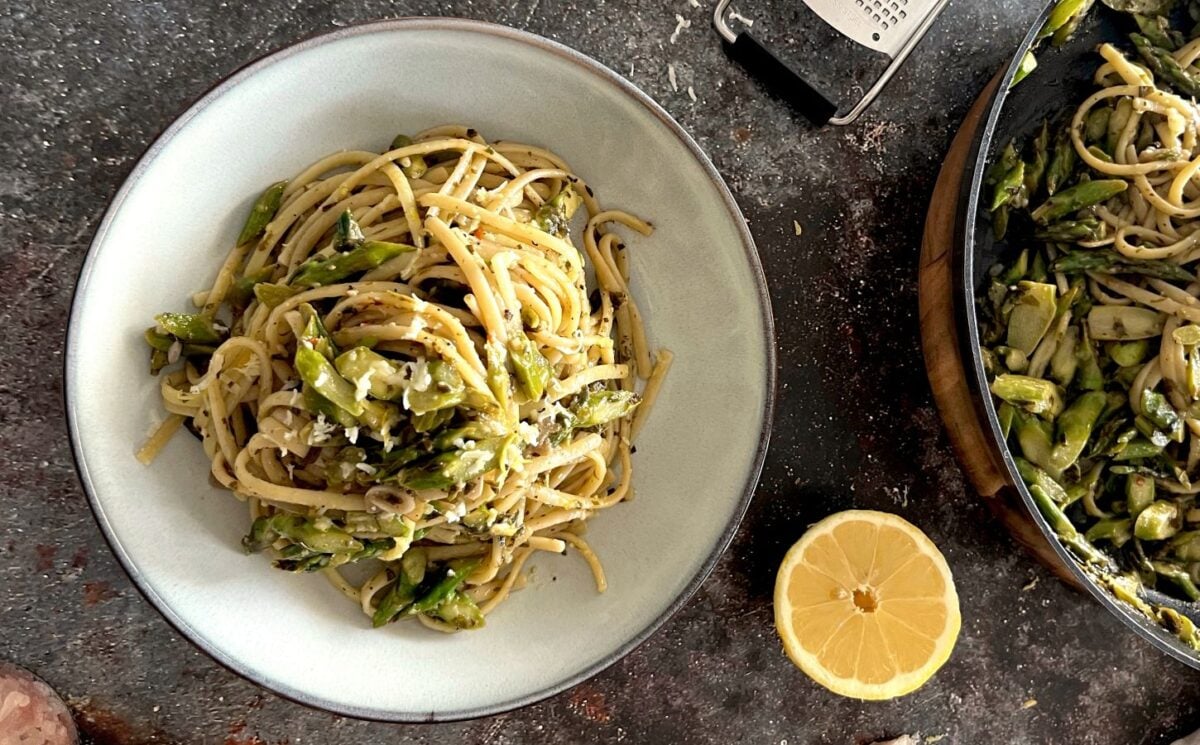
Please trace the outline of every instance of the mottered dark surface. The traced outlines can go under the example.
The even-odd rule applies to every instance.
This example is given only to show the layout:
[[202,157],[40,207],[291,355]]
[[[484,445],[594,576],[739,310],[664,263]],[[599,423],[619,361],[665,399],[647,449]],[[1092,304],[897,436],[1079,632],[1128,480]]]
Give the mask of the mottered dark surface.
[[[1153,651],[1087,597],[1067,589],[1020,551],[971,492],[952,456],[925,382],[918,337],[915,267],[925,206],[943,153],[973,97],[1009,55],[1040,8],[1039,2],[954,2],[863,122],[852,128],[814,130],[767,95],[725,57],[710,26],[712,0],[579,2],[468,0],[449,2],[117,2],[9,2],[0,20],[0,655],[43,676],[66,697],[87,740],[99,744],[188,743],[239,745],[399,743],[865,743],[906,733],[942,743],[1166,743],[1200,726],[1195,693],[1200,674]],[[455,14],[524,28],[573,46],[618,71],[659,101],[700,143],[729,183],[755,235],[771,288],[781,369],[775,433],[760,487],[733,546],[691,602],[647,643],[594,679],[541,704],[475,722],[403,726],[354,721],[295,705],[225,671],[170,628],[134,589],[107,549],[75,478],[61,406],[64,327],[76,273],[106,204],[155,134],[214,81],[265,52],[339,25],[384,17]],[[784,657],[773,630],[771,596],[775,567],[810,522],[850,506],[894,510],[927,531],[949,558],[962,600],[963,630],[952,659],[924,689],[891,703],[865,703],[839,698],[808,682]],[[797,17],[793,3],[746,0],[737,8],[782,55],[800,57],[809,36],[784,22]],[[678,15],[691,23],[671,42]]]

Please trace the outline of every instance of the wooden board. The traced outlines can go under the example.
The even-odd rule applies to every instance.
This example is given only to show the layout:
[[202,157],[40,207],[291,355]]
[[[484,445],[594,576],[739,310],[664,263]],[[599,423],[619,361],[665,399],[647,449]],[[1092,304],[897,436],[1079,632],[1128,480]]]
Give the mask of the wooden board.
[[972,484],[997,518],[1010,532],[1018,542],[1072,586],[1082,589],[1037,527],[1008,476],[972,398],[967,382],[968,367],[962,359],[955,314],[954,254],[956,235],[955,227],[962,184],[975,135],[980,126],[998,80],[998,76],[988,84],[964,119],[941,168],[927,213],[919,267],[919,314],[924,358],[935,401],[957,457]]

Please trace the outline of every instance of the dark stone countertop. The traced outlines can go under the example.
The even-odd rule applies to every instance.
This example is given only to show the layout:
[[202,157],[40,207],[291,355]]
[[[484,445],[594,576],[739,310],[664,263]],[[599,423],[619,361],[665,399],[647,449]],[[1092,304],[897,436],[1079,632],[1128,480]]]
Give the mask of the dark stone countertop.
[[[955,1],[861,125],[817,131],[796,119],[725,59],[708,22],[713,2],[468,0],[392,3],[379,0],[221,2],[62,0],[9,0],[0,18],[0,482],[0,658],[28,666],[67,696],[87,736],[96,743],[505,743],[862,743],[906,733],[953,743],[1164,743],[1200,726],[1194,691],[1200,676],[1139,641],[1090,599],[1065,587],[1017,548],[963,481],[930,399],[917,339],[916,274],[919,237],[932,182],[957,123],[987,78],[1006,60],[1041,3]],[[360,20],[423,14],[462,15],[521,27],[571,45],[621,72],[665,106],[700,143],[729,182],[756,237],[772,290],[782,373],[774,439],[760,487],[733,547],[691,602],[645,645],[589,682],[539,705],[477,722],[398,727],[351,720],[292,704],[222,669],[170,628],[134,589],[108,551],[75,478],[62,412],[61,343],[75,275],[107,202],[153,136],[213,81],[268,50],[313,33]],[[836,698],[806,679],[784,658],[774,633],[770,600],[774,571],[786,548],[816,518],[853,506],[893,510],[921,526],[943,548],[958,580],[964,623],[955,655],[930,684],[907,697],[883,704]],[[754,30],[782,44],[797,32],[795,3],[744,0],[741,11],[758,21]],[[671,44],[677,13],[692,21]],[[669,84],[668,63],[676,69],[679,91]]]

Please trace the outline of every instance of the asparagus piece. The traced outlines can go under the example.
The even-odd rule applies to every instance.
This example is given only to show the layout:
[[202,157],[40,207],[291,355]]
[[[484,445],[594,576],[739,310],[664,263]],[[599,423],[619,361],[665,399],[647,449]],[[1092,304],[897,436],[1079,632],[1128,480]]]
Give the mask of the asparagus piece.
[[1183,95],[1191,97],[1200,96],[1200,79],[1184,68],[1179,63],[1169,51],[1154,45],[1145,35],[1135,33],[1129,35],[1139,55],[1153,72]]
[[1019,160],[1013,167],[1004,173],[996,184],[991,209],[995,211],[1004,206],[1023,207],[1028,200],[1024,192],[1025,164]]
[[[419,155],[401,157],[399,164],[405,176],[411,179],[421,178],[428,170],[427,162],[423,156]],[[414,145],[412,138],[404,134],[398,134],[392,141],[389,149],[394,150]]]
[[1195,275],[1173,262],[1161,260],[1127,260],[1114,250],[1108,249],[1073,250],[1062,255],[1052,263],[1052,270],[1070,274],[1090,272],[1115,275],[1126,274],[1143,275],[1167,280],[1188,281],[1195,279]]
[[1055,285],[1039,282],[1023,281],[1018,284],[1019,293],[1015,296],[1015,304],[1008,320],[1007,346],[1019,350],[1027,356],[1032,354],[1050,327],[1057,312],[1057,289]]
[[332,338],[316,310],[309,303],[303,303],[298,308],[305,325],[298,343],[314,349],[328,359],[332,360],[338,356],[338,350]]
[[1110,560],[1086,540],[1076,529],[1064,512],[1042,488],[1036,484],[1029,487],[1029,491],[1034,500],[1036,506],[1063,543],[1073,550],[1079,558],[1088,563],[1107,565],[1111,564]]
[[410,422],[414,430],[419,433],[423,433],[435,431],[453,419],[455,412],[455,408],[446,408],[412,415]]
[[549,361],[541,354],[534,343],[522,331],[515,331],[510,337],[508,344],[509,354],[517,384],[529,400],[536,400],[541,398],[550,379],[552,371]]
[[409,582],[403,573],[383,595],[372,616],[372,626],[376,628],[381,627],[398,619],[406,609],[410,607],[416,596],[417,583]]
[[1043,121],[1042,128],[1032,141],[1033,153],[1032,160],[1025,165],[1024,182],[1025,193],[1031,198],[1037,195],[1042,185],[1042,181],[1047,167],[1050,136],[1048,121]]
[[225,332],[218,330],[211,319],[201,314],[166,313],[156,314],[155,319],[159,327],[168,334],[183,342],[203,344],[215,344],[224,340]]
[[1024,459],[1018,457],[1014,459],[1020,475],[1027,485],[1040,487],[1052,500],[1061,505],[1065,505],[1068,501],[1068,494],[1059,482],[1044,470]]
[[1149,342],[1145,338],[1126,342],[1110,342],[1108,346],[1108,352],[1111,359],[1120,367],[1130,367],[1141,363],[1149,351]]
[[1077,350],[1079,343],[1079,328],[1073,325],[1067,328],[1057,346],[1050,362],[1050,369],[1052,378],[1063,387],[1069,386],[1074,377],[1079,365],[1079,358]]
[[481,476],[496,466],[505,438],[488,438],[474,441],[474,447],[470,449],[463,448],[441,453],[420,464],[405,469],[397,475],[397,479],[402,485],[414,490],[431,489],[448,489],[454,486],[463,484]]
[[1200,591],[1195,584],[1187,570],[1177,565],[1166,562],[1152,561],[1151,566],[1157,574],[1174,583],[1190,601],[1200,600]]
[[641,400],[639,396],[631,391],[618,390],[612,391],[605,390],[590,393],[572,408],[572,423],[575,428],[585,428],[599,426],[628,415],[638,406]]
[[480,628],[485,625],[485,618],[478,606],[470,597],[460,592],[453,592],[430,612],[431,615],[461,630],[471,630]]
[[340,214],[335,224],[334,245],[339,250],[356,247],[362,244],[365,238],[360,226],[348,208]]
[[1052,45],[1057,48],[1069,41],[1085,17],[1093,4],[1095,0],[1059,0],[1061,5],[1075,8],[1062,24],[1058,26],[1052,35]]
[[1014,410],[1014,420],[1017,441],[1023,455],[1030,462],[1043,468],[1049,468],[1050,458],[1053,451],[1053,436],[1052,425],[1048,422],[1020,410]]
[[1172,336],[1175,342],[1184,346],[1193,346],[1200,345],[1200,325],[1188,324],[1189,325],[1179,326],[1173,331]]
[[458,371],[450,364],[442,360],[430,360],[426,364],[427,379],[418,372],[414,374],[414,379],[404,396],[404,402],[408,409],[415,414],[423,414],[457,406],[466,400],[466,388]]
[[991,388],[994,395],[1018,408],[1052,420],[1062,411],[1063,405],[1062,392],[1052,381],[1022,375],[1004,374],[998,376],[993,380]]
[[1102,519],[1087,530],[1084,538],[1093,543],[1100,540],[1108,540],[1114,547],[1121,548],[1133,535],[1133,521],[1128,518],[1111,517]]
[[274,267],[268,266],[248,275],[238,278],[229,291],[228,300],[231,306],[237,309],[245,308],[255,295],[255,287],[260,283],[268,281],[274,272]]
[[1079,345],[1078,343],[1076,350],[1076,356],[1079,363],[1078,383],[1080,388],[1084,390],[1102,390],[1104,386],[1104,378],[1097,359],[1090,337],[1085,326]]
[[1030,215],[1039,225],[1047,225],[1079,210],[1103,202],[1112,197],[1125,191],[1129,183],[1121,179],[1104,179],[1083,182],[1060,192],[1050,197]]
[[1184,427],[1183,420],[1169,403],[1164,395],[1149,389],[1143,389],[1141,404],[1142,413],[1157,429],[1166,434],[1169,439],[1175,442],[1182,442],[1184,437]]
[[400,383],[402,370],[397,363],[365,347],[355,347],[337,356],[335,366],[339,374],[355,385],[356,397],[361,399],[369,395],[376,400],[394,400],[401,396],[406,388]]
[[1032,50],[1027,50],[1021,60],[1010,84],[1010,89],[1018,84],[1037,68],[1037,60]]
[[335,406],[356,417],[364,413],[364,403],[356,398],[355,387],[339,374],[333,364],[322,354],[311,347],[301,344],[296,351],[294,365],[302,380],[315,392]]
[[[1109,123],[1114,110],[1108,106],[1096,106],[1089,114],[1085,122],[1083,135],[1085,143],[1092,145],[1105,142],[1109,131]],[[1072,143],[1072,150],[1075,150]]]
[[1155,482],[1153,478],[1141,473],[1131,473],[1126,476],[1125,492],[1126,498],[1126,510],[1134,519],[1155,501]]
[[1121,306],[1099,305],[1092,307],[1087,316],[1087,328],[1091,338],[1099,340],[1122,340],[1156,338],[1160,335],[1165,321],[1164,315],[1152,310],[1135,306]]
[[1127,97],[1118,99],[1108,120],[1108,124],[1104,142],[1105,157],[1111,162],[1111,156],[1116,155],[1116,147],[1121,135],[1133,113],[1132,101]]
[[266,227],[274,217],[281,205],[284,191],[287,185],[287,181],[279,181],[268,187],[253,205],[238,238],[237,245],[242,245],[262,234]]
[[1133,17],[1142,35],[1146,37],[1149,42],[1155,46],[1172,52],[1185,44],[1183,34],[1171,28],[1166,17],[1162,16],[1152,16],[1134,12]]
[[1137,515],[1134,526],[1134,536],[1140,540],[1164,540],[1170,538],[1178,532],[1182,520],[1178,506],[1172,502],[1160,500],[1154,502],[1148,506]]
[[290,283],[295,288],[326,286],[336,283],[354,274],[369,271],[396,257],[416,250],[415,246],[379,241],[365,241],[348,251],[337,254],[327,259],[311,259],[300,266]]
[[263,282],[253,285],[253,294],[259,302],[269,308],[275,308],[299,292],[299,288],[291,287],[286,285]]
[[1047,242],[1056,243],[1071,243],[1101,239],[1106,229],[1106,224],[1094,217],[1086,217],[1075,220],[1070,220],[1058,222],[1035,231],[1035,237]]
[[1070,137],[1069,127],[1060,127],[1055,138],[1053,154],[1046,169],[1045,180],[1047,194],[1052,196],[1068,181],[1075,167],[1077,160],[1077,155]]
[[319,553],[356,552],[363,550],[363,544],[348,533],[331,525],[324,528],[318,528],[313,522],[298,515],[280,513],[275,515],[260,517],[253,524],[250,532],[243,540],[243,545],[248,552],[256,552],[264,550],[281,537],[300,544],[309,551]]
[[425,613],[433,610],[443,602],[463,584],[480,563],[480,559],[453,560],[444,567],[426,592],[415,600],[408,610],[410,614]]
[[561,236],[567,232],[571,219],[582,203],[581,199],[572,186],[568,185],[558,192],[555,196],[539,207],[535,214],[533,222],[536,227],[545,232]]
[[1091,436],[1096,423],[1107,404],[1108,396],[1102,392],[1096,391],[1082,394],[1057,418],[1058,438],[1050,457],[1051,471],[1060,473],[1075,463]]

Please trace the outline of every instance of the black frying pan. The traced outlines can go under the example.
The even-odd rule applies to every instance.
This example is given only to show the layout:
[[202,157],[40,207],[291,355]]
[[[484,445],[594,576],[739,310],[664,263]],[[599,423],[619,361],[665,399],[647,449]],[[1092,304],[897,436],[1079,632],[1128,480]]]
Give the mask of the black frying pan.
[[[1009,85],[1025,52],[1029,49],[1054,3],[1050,4],[1039,17],[1015,53],[997,89],[975,143],[969,173],[965,174],[957,224],[956,308],[969,385],[982,418],[987,422],[992,442],[1008,472],[1008,480],[1017,491],[1036,525],[1079,581],[1106,608],[1141,637],[1169,655],[1200,670],[1200,654],[1161,627],[1118,600],[1086,573],[1057,539],[1054,532],[1039,511],[1019,475],[1000,428],[996,409],[989,392],[980,349],[977,312],[977,291],[986,286],[986,272],[999,260],[1009,259],[1009,243],[995,241],[988,212],[980,206],[985,173],[992,160],[1010,140],[1028,141],[1048,116],[1052,119],[1070,110],[1094,90],[1090,77],[1102,60],[1094,51],[1101,42],[1112,42],[1122,48],[1128,48],[1127,34],[1135,30],[1132,19],[1097,3],[1069,43],[1056,50],[1047,44],[1036,50],[1038,68],[1011,91]],[[1200,602],[1182,601],[1149,589],[1143,596],[1153,604],[1170,606],[1200,625]]]

